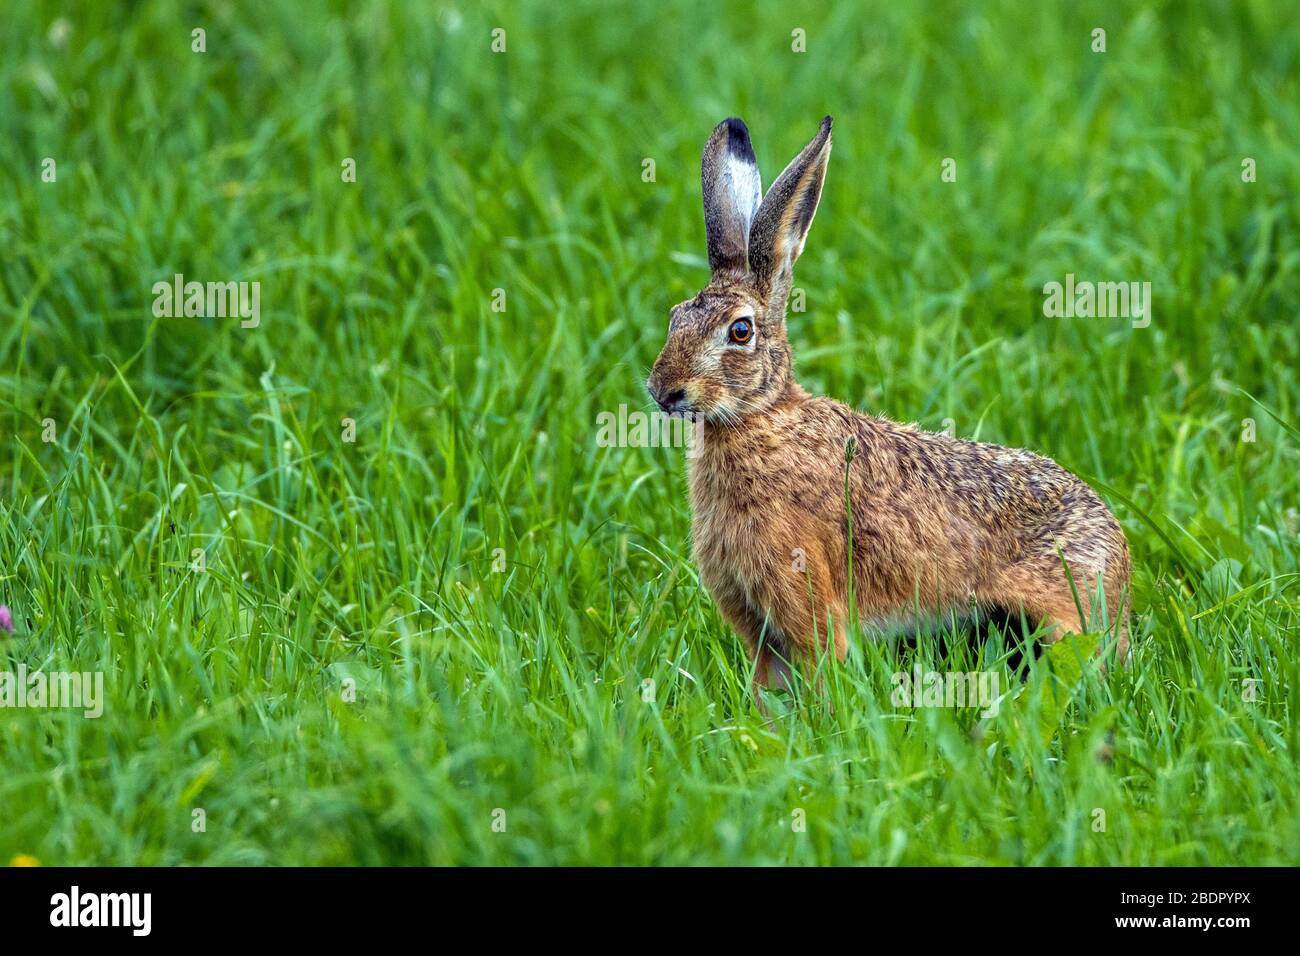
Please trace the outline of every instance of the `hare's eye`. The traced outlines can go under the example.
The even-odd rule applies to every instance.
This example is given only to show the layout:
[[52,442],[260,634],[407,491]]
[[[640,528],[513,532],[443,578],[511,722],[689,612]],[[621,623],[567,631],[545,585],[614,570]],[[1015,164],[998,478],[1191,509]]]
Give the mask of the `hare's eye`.
[[753,327],[751,321],[747,319],[739,319],[732,323],[729,332],[729,337],[732,342],[743,344],[747,342],[752,338],[753,332]]

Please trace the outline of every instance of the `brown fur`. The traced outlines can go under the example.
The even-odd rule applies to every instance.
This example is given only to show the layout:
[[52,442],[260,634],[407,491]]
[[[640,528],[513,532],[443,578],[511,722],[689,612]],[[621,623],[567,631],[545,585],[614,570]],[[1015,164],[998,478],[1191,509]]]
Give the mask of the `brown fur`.
[[[812,660],[833,633],[836,656],[845,655],[850,562],[845,480],[852,512],[852,592],[865,622],[907,621],[922,613],[999,608],[1053,629],[1049,639],[1104,623],[1091,618],[1100,611],[1115,627],[1121,660],[1128,647],[1126,599],[1131,571],[1126,541],[1118,523],[1092,488],[1048,459],[1025,451],[948,437],[857,412],[834,400],[809,396],[794,380],[784,317],[793,268],[818,205],[831,147],[829,116],[816,136],[776,181],[756,209],[748,192],[719,190],[719,165],[753,153],[740,120],[723,121],[706,147],[703,165],[711,262],[719,249],[710,286],[672,311],[669,336],[646,385],[663,407],[698,414],[704,420],[702,445],[688,461],[695,558],[706,585],[755,658],[755,687],[778,685],[788,674],[786,663]],[[727,337],[737,316],[753,321],[753,341],[739,346]],[[1105,609],[1090,606],[1100,582],[1105,594]],[[743,134],[744,150],[722,155]],[[747,263],[736,260],[737,248],[747,249]]]

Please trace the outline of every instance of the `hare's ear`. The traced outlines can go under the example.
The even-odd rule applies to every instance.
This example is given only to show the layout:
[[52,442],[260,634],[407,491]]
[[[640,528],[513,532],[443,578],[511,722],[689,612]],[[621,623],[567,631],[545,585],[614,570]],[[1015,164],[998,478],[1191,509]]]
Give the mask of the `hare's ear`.
[[709,265],[714,275],[730,273],[739,276],[746,272],[746,256],[751,224],[762,200],[761,178],[746,125],[739,118],[728,118],[715,128],[704,149],[702,159],[702,185]]
[[786,168],[768,190],[756,215],[750,237],[748,255],[750,268],[758,285],[767,293],[789,288],[792,266],[803,250],[804,242],[818,206],[831,149],[832,117],[826,116],[816,136]]

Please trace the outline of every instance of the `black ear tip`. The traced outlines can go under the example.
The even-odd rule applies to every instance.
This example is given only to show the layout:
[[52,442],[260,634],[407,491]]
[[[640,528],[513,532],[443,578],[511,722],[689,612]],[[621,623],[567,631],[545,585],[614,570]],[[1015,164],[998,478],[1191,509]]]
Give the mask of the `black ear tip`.
[[728,132],[728,151],[742,160],[755,161],[755,156],[747,127],[743,121],[735,116],[722,121]]
[[820,131],[825,132],[829,132],[831,129],[833,120],[831,116],[827,115],[822,119],[820,126]]

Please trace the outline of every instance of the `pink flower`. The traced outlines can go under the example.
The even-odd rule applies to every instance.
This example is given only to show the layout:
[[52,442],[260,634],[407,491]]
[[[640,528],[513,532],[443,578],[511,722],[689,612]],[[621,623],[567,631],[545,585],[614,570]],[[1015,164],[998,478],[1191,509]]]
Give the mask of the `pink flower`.
[[10,608],[6,605],[0,605],[0,629],[8,633],[13,633],[14,629],[13,617]]

